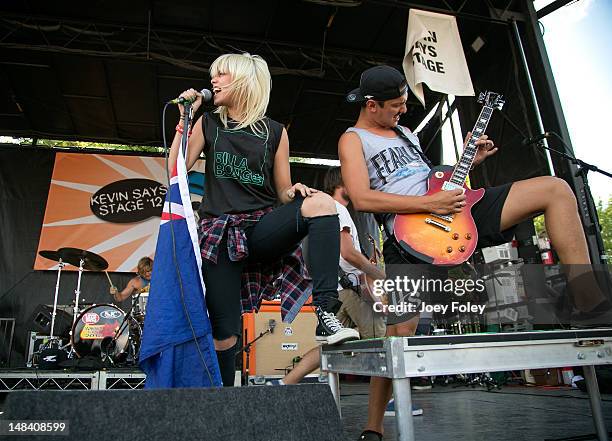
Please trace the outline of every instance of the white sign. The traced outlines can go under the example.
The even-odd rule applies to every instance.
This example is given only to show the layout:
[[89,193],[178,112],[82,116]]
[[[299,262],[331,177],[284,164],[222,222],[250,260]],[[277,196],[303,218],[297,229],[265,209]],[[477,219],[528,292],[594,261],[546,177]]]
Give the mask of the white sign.
[[407,40],[403,64],[404,71],[409,87],[421,103],[425,106],[425,101],[422,84],[425,83],[431,90],[459,96],[473,96],[474,92],[458,30],[455,17],[447,15],[414,9],[411,9],[409,14]]
[[281,349],[284,351],[297,351],[298,349],[298,343],[282,343],[281,345]]

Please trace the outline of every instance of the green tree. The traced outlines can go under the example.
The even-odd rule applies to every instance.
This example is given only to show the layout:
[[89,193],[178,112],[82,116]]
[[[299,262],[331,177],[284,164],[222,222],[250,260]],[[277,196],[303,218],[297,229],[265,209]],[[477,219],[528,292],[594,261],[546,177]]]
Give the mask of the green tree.
[[127,145],[107,143],[83,141],[71,141],[47,139],[37,139],[35,144],[31,138],[13,138],[21,145],[35,145],[39,147],[43,147],[56,148],[60,147],[71,148],[77,148],[85,150],[90,149],[101,150],[99,149],[110,150],[117,150],[143,152],[158,153],[163,151],[163,147],[153,146]]
[[604,245],[605,252],[609,257],[608,263],[610,263],[610,259],[612,259],[612,197],[609,197],[606,205],[604,207],[603,201],[599,200],[597,204],[597,210],[602,233],[602,238]]
[[[612,257],[612,195],[608,200],[606,205],[600,198],[596,205],[601,229],[605,252],[610,257],[609,262]],[[539,238],[546,231],[544,217],[543,215],[534,218],[534,224],[536,232]]]
[[533,221],[537,237],[541,237],[546,231],[545,224],[543,215],[541,215],[533,219]]

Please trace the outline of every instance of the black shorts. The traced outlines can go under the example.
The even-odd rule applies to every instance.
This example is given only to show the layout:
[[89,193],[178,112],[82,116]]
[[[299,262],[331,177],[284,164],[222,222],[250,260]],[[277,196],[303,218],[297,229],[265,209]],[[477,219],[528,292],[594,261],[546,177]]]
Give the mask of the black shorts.
[[483,197],[472,209],[472,213],[478,232],[479,239],[478,244],[478,248],[488,247],[502,244],[511,241],[514,235],[515,226],[500,232],[501,213],[506,199],[509,193],[512,183],[508,183],[503,185],[487,188]]
[[[493,246],[509,242],[514,236],[515,226],[500,232],[501,213],[512,184],[510,183],[499,186],[487,188],[483,197],[472,209],[472,214],[479,234],[478,248]],[[437,267],[430,265],[420,264],[402,250],[397,243],[394,238],[388,238],[383,247],[383,252],[387,275],[387,279],[392,279],[406,275],[412,278],[424,277],[429,278],[445,278],[447,269],[443,267]],[[390,296],[389,301],[394,303],[403,302],[414,303],[418,306],[423,301],[430,301],[430,297],[420,296],[396,295]],[[405,312],[403,313],[388,313],[387,320],[387,325],[402,323],[416,316],[419,312]],[[433,294],[428,292],[428,296]]]

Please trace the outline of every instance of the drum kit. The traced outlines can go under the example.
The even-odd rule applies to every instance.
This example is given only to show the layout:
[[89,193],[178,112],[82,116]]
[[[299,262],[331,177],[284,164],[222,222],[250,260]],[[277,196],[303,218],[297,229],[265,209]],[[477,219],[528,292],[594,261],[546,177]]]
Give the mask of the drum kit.
[[[39,348],[38,353],[52,349],[63,353],[67,356],[58,358],[75,359],[77,365],[80,358],[93,357],[99,359],[103,366],[130,365],[137,364],[147,295],[143,293],[133,299],[132,306],[127,313],[113,303],[93,304],[79,304],[81,295],[81,279],[84,271],[105,272],[112,288],[112,282],[107,272],[108,262],[101,256],[90,251],[65,247],[56,251],[46,250],[40,251],[39,255],[47,259],[57,262],[57,275],[50,328],[50,335],[46,343]],[[55,335],[55,321],[58,309],[58,297],[62,270],[68,263],[78,268],[77,284],[72,309],[72,324],[68,343],[62,336]]]

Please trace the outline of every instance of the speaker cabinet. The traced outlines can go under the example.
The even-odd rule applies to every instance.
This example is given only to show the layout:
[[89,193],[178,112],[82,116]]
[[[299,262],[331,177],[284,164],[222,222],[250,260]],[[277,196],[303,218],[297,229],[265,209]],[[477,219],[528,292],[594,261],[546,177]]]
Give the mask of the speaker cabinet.
[[[50,335],[51,329],[52,315],[53,309],[51,305],[39,304],[30,317],[29,324],[30,330],[46,335]],[[72,316],[67,312],[59,308],[58,306],[54,328],[54,336],[68,338],[72,325]]]

